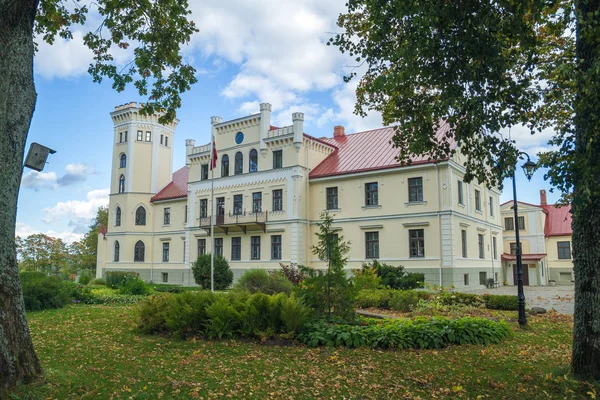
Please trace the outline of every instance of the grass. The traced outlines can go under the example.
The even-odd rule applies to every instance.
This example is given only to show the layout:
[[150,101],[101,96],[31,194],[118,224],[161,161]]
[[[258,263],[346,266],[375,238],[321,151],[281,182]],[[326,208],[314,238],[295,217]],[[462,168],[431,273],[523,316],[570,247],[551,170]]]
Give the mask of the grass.
[[[178,341],[164,337],[138,335],[133,330],[132,317],[135,306],[92,306],[76,305],[62,309],[30,313],[28,317],[36,349],[46,373],[46,385],[21,387],[13,394],[13,399],[214,399],[218,398],[295,399],[334,398],[369,399],[401,398],[406,399],[457,398],[473,399],[590,398],[595,392],[592,386],[576,382],[567,375],[571,348],[572,317],[553,314],[530,317],[530,330],[522,331],[514,324],[515,335],[501,344],[487,347],[476,345],[424,351],[376,351],[364,348],[354,349],[307,348],[303,346],[268,346],[250,341],[211,341],[199,340]],[[496,318],[513,317],[514,313],[490,312]]]

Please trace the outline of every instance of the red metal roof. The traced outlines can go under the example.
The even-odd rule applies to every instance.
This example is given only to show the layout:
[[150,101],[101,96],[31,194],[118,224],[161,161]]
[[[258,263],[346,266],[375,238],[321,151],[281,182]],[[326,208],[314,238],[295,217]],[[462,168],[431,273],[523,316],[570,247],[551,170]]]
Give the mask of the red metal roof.
[[[538,261],[543,259],[547,255],[545,254],[522,254],[522,260]],[[515,254],[511,254],[503,253],[501,256],[501,260],[504,261],[514,261],[516,260],[516,256]]]
[[107,229],[104,225],[105,224],[100,223],[99,228],[98,235],[102,234],[104,238],[106,237]]
[[572,235],[572,217],[570,212],[571,208],[570,206],[557,207],[556,205],[543,205],[541,206],[547,213],[544,230],[545,236],[565,236]]
[[168,200],[180,198],[187,197],[187,193],[188,173],[187,167],[185,166],[175,172],[172,177],[173,180],[161,190],[154,196],[149,200],[152,202],[164,200]]
[[[402,166],[397,160],[398,150],[392,147],[391,142],[395,132],[394,127],[386,127],[378,129],[346,135],[339,137],[325,138],[321,140],[338,148],[311,171],[310,178],[314,178],[393,168]],[[435,162],[424,156],[417,156],[412,158],[412,165]],[[441,139],[449,129],[449,125],[443,122],[436,134],[436,139]]]

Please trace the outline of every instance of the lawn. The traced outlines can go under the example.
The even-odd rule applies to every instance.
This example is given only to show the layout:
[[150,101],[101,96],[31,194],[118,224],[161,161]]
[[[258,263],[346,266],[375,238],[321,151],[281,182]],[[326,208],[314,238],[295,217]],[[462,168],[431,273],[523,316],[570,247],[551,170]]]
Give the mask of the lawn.
[[[271,346],[251,341],[215,341],[195,340],[181,341],[160,337],[138,335],[133,330],[132,316],[135,306],[74,305],[60,310],[33,312],[28,315],[36,349],[46,372],[47,385],[18,388],[13,399],[162,399],[257,398],[298,399],[329,398],[372,399],[397,398],[412,399],[451,398],[487,399],[590,398],[596,394],[593,387],[575,382],[567,375],[571,349],[572,317],[555,314],[530,317],[530,330],[519,330],[513,320],[515,335],[501,344],[486,347],[477,345],[451,347],[442,350],[380,351],[365,348],[352,350],[293,346]],[[514,318],[514,313],[493,312],[495,318]]]

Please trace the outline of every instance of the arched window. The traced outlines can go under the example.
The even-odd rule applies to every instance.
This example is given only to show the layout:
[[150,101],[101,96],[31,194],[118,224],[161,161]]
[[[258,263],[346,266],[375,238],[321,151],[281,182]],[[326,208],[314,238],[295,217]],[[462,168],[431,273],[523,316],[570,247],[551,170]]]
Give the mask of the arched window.
[[118,241],[115,241],[114,244],[114,261],[117,262],[119,261],[119,259],[120,253],[119,255],[120,250],[120,246]]
[[115,226],[120,226],[121,224],[121,208],[117,206],[116,210],[115,211]]
[[242,174],[243,172],[243,155],[241,152],[237,152],[235,156],[234,173],[235,175]]
[[145,247],[144,243],[140,240],[141,241],[136,242],[134,249],[134,262],[144,262],[145,256]]
[[126,166],[126,155],[124,154],[123,153],[120,157],[120,168],[125,168]]
[[141,206],[136,210],[135,221],[135,225],[146,225],[146,212],[144,207],[142,206]]
[[221,165],[222,170],[221,175],[222,177],[226,177],[229,176],[229,158],[227,154],[223,155]]
[[258,170],[258,154],[257,150],[253,149],[252,149],[249,154],[249,172],[257,172]]
[[124,193],[125,189],[125,179],[124,175],[121,175],[119,181],[118,193]]

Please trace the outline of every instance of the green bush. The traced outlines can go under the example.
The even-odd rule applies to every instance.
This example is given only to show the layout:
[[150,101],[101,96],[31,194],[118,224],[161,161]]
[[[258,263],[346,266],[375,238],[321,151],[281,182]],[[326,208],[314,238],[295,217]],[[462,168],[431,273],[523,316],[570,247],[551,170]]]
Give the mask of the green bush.
[[293,284],[280,273],[269,273],[265,270],[261,269],[251,269],[244,273],[239,279],[235,286],[236,289],[241,290],[245,290],[251,293],[261,292],[265,294],[285,293],[290,294],[293,288]]
[[418,304],[420,300],[425,300],[429,299],[430,295],[429,293],[421,291],[405,290],[397,290],[393,291],[389,301],[389,308],[393,310],[405,312],[409,312],[412,308]]
[[20,276],[26,311],[34,311],[53,308],[60,308],[73,300],[70,294],[70,288],[60,278],[48,276],[40,272],[21,272]]
[[87,285],[92,280],[92,276],[90,272],[86,270],[84,271],[82,271],[81,275],[80,275],[78,283],[81,285]]
[[[233,274],[226,259],[219,255],[214,256],[214,290],[225,290],[230,286],[233,280]],[[207,253],[199,256],[192,266],[195,282],[203,288],[206,289],[211,289],[211,254]]]
[[470,306],[477,307],[481,306],[484,302],[481,296],[476,294],[471,293],[453,292],[443,292],[439,294],[439,302],[444,305],[466,305]]
[[367,325],[331,325],[321,322],[310,324],[296,338],[310,347],[327,346],[334,347],[343,346],[352,348],[361,347],[407,349],[405,348],[426,349],[438,349],[451,345],[480,344],[488,345],[498,343],[511,335],[510,327],[504,321],[498,322],[480,318],[474,318],[470,317],[452,320],[447,318],[439,317],[427,318],[419,317],[413,320],[401,320],[367,321]]
[[90,285],[106,285],[104,278],[96,278],[92,280],[87,284]]
[[354,276],[353,282],[357,289],[362,290],[374,290],[378,289],[381,285],[381,278],[377,274],[376,268],[368,267],[364,267],[361,269],[357,269],[352,271]]
[[357,295],[355,301],[356,306],[360,308],[381,308],[385,309],[389,308],[389,301],[394,291],[390,289],[377,289],[373,290],[360,290]]
[[150,285],[150,286],[153,291],[167,293],[181,293],[183,290],[181,286],[164,284],[152,284],[154,285]]
[[483,294],[483,301],[487,309],[503,310],[514,311],[518,310],[518,297],[514,295],[499,295]]
[[138,278],[139,279],[134,279],[128,280],[119,288],[119,293],[125,295],[146,295],[151,294],[152,290],[149,285],[142,280]]
[[415,289],[424,287],[424,274],[420,273],[409,273],[405,271],[403,266],[395,267],[375,260],[370,264],[363,264],[362,268],[363,270],[374,269],[379,277],[381,278],[381,285],[384,287],[388,287],[392,289],[405,290]]
[[212,338],[229,338],[240,336],[265,338],[280,335],[292,335],[303,328],[310,316],[310,310],[298,299],[293,295],[289,297],[283,293],[271,296],[261,293],[250,295],[246,292],[215,293],[204,291],[202,292],[184,292],[180,294],[161,293],[148,297],[138,305],[135,314],[135,320],[138,330],[143,333],[154,333],[169,334],[181,338],[191,335],[200,335]]
[[127,271],[107,271],[105,274],[105,282],[106,286],[114,289],[118,289],[129,281],[132,280],[139,279],[139,273],[135,272]]
[[107,287],[94,287],[90,289],[91,297],[83,301],[84,303],[89,304],[100,304],[123,305],[136,304],[148,296],[131,295],[127,295],[119,294],[119,291],[115,289],[111,289]]

